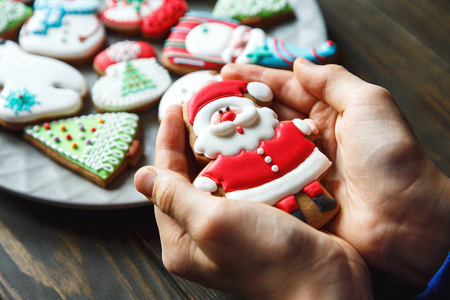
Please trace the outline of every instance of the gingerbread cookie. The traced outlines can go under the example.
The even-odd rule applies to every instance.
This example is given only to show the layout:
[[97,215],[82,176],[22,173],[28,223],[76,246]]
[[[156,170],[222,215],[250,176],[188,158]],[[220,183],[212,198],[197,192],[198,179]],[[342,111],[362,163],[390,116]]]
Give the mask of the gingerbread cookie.
[[102,49],[105,38],[105,30],[103,25],[95,14],[99,7],[100,2],[96,0],[36,0],[34,5],[35,11],[33,15],[22,28],[19,37],[19,42],[22,48],[27,51],[33,53],[48,56],[72,63],[83,63],[88,61]]
[[118,63],[110,66],[106,70],[106,76],[100,78],[94,85],[92,89],[92,97],[94,104],[98,111],[102,112],[111,111],[132,111],[134,112],[146,110],[156,103],[171,83],[171,78],[167,70],[157,63],[156,58],[150,58],[146,59],[142,58]]
[[179,105],[183,106],[197,91],[209,82],[216,81],[220,81],[222,76],[216,71],[208,71],[199,71],[188,74],[180,78],[173,83],[164,94],[161,99],[159,104],[158,113],[158,119],[162,120],[164,116],[167,109],[172,105]]
[[23,51],[15,42],[0,40],[0,84],[3,88],[0,93],[0,124],[6,128],[13,130],[19,130],[31,123],[63,117],[75,115],[82,109],[82,99],[87,93],[87,84],[82,74],[70,65],[51,58],[30,54]]
[[29,7],[21,3],[14,2],[7,0],[0,0],[0,38],[7,39],[14,39],[21,25],[29,18],[32,13],[32,9]]
[[319,228],[328,222],[339,210],[339,205],[318,182],[331,166],[331,162],[311,141],[318,132],[312,120],[295,119],[291,121],[279,122],[275,113],[269,107],[273,96],[270,87],[260,82],[247,82],[235,80],[227,80],[210,84],[196,93],[184,106],[184,119],[190,135],[190,144],[199,162],[209,163],[194,181],[194,186],[206,192],[233,199],[251,200],[275,206],[299,218],[314,227]]
[[24,138],[43,151],[50,157],[59,163],[80,174],[104,188],[127,167],[136,165],[142,153],[142,146],[138,140],[138,127],[139,119],[136,114],[122,113],[95,114],[71,118],[27,127],[24,132]]
[[107,67],[113,64],[124,61],[129,60],[144,58],[148,58],[157,57],[156,51],[154,50],[153,46],[148,43],[140,41],[130,41],[129,40],[118,42],[113,44],[106,49],[99,53],[94,59],[93,68],[99,76],[104,76]]
[[218,0],[213,10],[213,15],[220,17],[227,17],[235,19],[241,22],[241,24],[251,26],[260,27],[276,23],[280,21],[288,19],[294,16],[293,10],[288,0]]
[[291,68],[297,57],[304,57],[316,63],[324,63],[336,55],[337,47],[332,41],[325,42],[320,47],[304,48],[289,44],[267,35],[262,29],[245,26],[233,19],[216,17],[208,13],[202,12],[188,12],[172,30],[164,46],[162,57],[163,65],[170,70],[180,74],[185,74],[196,70],[211,69],[219,70],[225,63],[252,64],[280,68]]
[[141,32],[144,36],[150,39],[159,39],[165,37],[168,33],[170,29],[187,10],[187,3],[183,0],[128,0],[118,1],[112,0],[107,2],[107,7],[99,14],[107,28],[126,34],[136,34]]

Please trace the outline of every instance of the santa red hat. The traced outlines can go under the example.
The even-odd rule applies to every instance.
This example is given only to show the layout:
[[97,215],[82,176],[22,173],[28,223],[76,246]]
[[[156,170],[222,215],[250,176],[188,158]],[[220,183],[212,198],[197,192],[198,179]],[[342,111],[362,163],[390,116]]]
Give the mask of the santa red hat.
[[259,82],[249,82],[238,80],[226,80],[209,84],[198,91],[189,101],[187,105],[187,113],[188,119],[191,124],[194,124],[195,118],[200,110],[208,104],[218,99],[235,96],[236,97],[243,97],[243,93],[248,93],[258,100],[265,102],[271,101],[273,96],[272,92],[268,86]]

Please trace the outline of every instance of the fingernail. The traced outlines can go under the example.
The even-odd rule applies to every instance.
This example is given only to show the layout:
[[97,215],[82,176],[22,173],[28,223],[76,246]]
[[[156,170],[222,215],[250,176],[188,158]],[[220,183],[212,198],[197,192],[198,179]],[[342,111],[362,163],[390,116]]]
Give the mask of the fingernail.
[[155,180],[157,176],[156,172],[152,169],[148,167],[143,167],[138,170],[135,175],[135,179],[134,180],[136,189],[141,193],[150,199],[151,199]]
[[310,66],[314,66],[315,64],[309,60],[305,58],[301,57],[300,57],[296,59],[296,62],[302,65]]

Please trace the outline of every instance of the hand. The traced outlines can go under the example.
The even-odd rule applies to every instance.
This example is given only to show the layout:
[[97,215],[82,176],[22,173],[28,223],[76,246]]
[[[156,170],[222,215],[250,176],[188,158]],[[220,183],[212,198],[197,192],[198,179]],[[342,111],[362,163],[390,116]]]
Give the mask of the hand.
[[308,117],[314,120],[319,130],[319,145],[333,163],[331,170],[322,181],[325,187],[342,204],[341,212],[326,228],[351,244],[371,266],[394,275],[413,284],[424,285],[444,262],[450,247],[450,181],[434,165],[425,154],[392,97],[385,89],[367,83],[351,74],[343,68],[335,65],[317,66],[303,59],[298,59],[294,66],[294,72],[269,69],[256,66],[228,65],[222,71],[222,78],[264,82],[274,90],[277,112],[281,118]]
[[163,262],[170,272],[190,280],[246,298],[264,299],[307,298],[318,299],[371,299],[371,285],[367,267],[357,252],[345,241],[332,235],[316,230],[284,212],[273,207],[255,202],[232,200],[221,197],[214,197],[193,187],[188,177],[188,170],[184,146],[185,129],[180,107],[170,107],[162,121],[158,134],[156,145],[156,167],[143,167],[136,173],[135,182],[137,190],[146,195],[155,206],[155,213],[161,238]]

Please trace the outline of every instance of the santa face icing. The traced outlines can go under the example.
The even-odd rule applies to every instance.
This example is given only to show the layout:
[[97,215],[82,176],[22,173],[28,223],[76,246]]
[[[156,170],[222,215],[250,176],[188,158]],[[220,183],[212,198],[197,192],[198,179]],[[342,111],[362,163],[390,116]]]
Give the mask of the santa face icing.
[[83,60],[93,55],[102,45],[105,38],[105,31],[103,26],[95,14],[94,14],[99,5],[99,1],[87,1],[83,0],[65,1],[39,1],[35,2],[36,11],[33,15],[20,31],[19,42],[23,49],[30,52],[69,61]]
[[106,75],[98,80],[94,85],[92,89],[92,98],[97,108],[103,111],[134,111],[152,104],[158,100],[171,83],[171,79],[169,73],[161,66],[157,63],[154,57],[149,59],[139,59],[121,62],[110,66],[106,69]]
[[241,81],[228,80],[212,84],[202,89],[187,103],[186,110],[187,117],[197,138],[192,148],[195,152],[213,160],[195,181],[194,186],[209,192],[214,192],[220,184],[223,189],[226,197],[236,199],[246,199],[261,202],[272,205],[289,196],[298,193],[306,186],[316,180],[330,167],[331,163],[305,136],[316,130],[315,126],[310,126],[311,122],[298,119],[288,122],[279,123],[276,114],[270,109],[266,107],[258,108],[252,100],[242,96],[247,92],[259,101],[268,102],[273,98],[269,87],[264,84],[255,82],[249,83]]
[[213,81],[221,81],[221,75],[214,71],[197,71],[184,76],[175,81],[168,89],[164,94],[160,101],[158,111],[158,118],[162,120],[164,116],[167,109],[172,105],[183,105],[197,92],[207,83]]
[[23,52],[17,44],[11,41],[7,41],[0,45],[0,86],[4,86],[0,94],[0,119],[11,124],[18,124],[31,122],[42,119],[73,115],[81,109],[82,105],[82,98],[87,92],[87,85],[82,74],[74,68],[67,64],[50,58],[34,55]]

